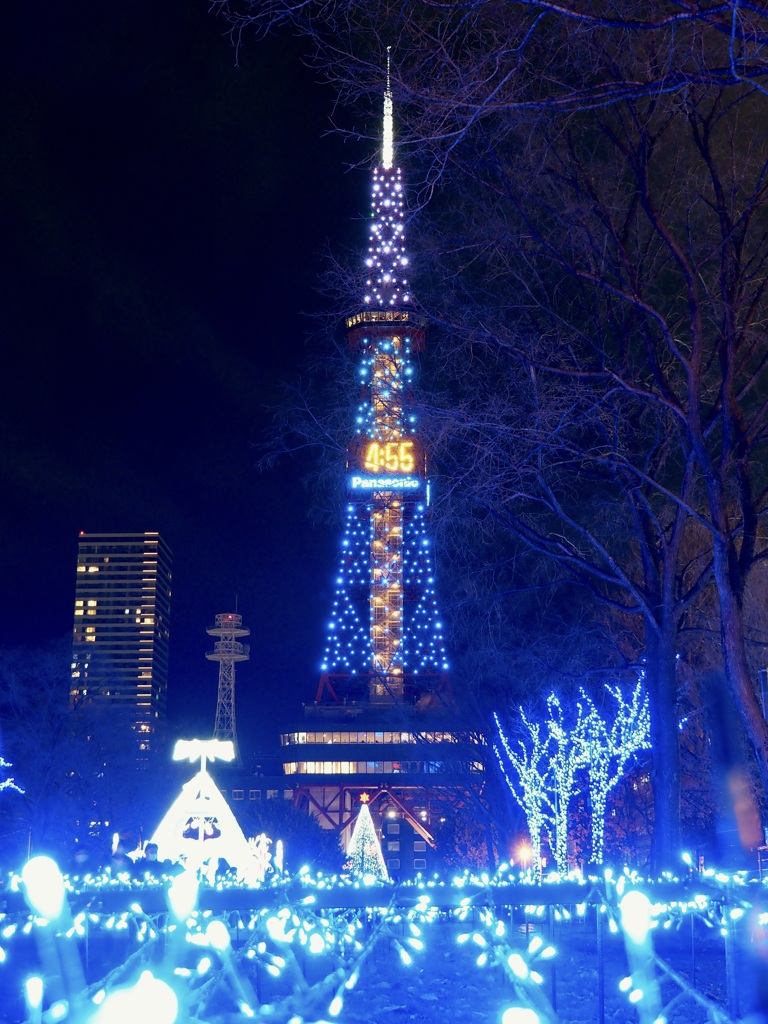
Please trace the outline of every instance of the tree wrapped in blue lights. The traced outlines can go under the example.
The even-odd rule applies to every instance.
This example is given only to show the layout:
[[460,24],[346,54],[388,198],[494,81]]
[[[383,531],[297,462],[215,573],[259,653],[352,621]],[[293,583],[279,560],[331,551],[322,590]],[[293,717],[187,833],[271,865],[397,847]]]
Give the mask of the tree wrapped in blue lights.
[[[553,810],[550,767],[551,761],[552,739],[543,723],[529,720],[521,707],[518,712],[527,734],[525,739],[518,739],[511,743],[500,723],[498,716],[494,716],[504,758],[497,744],[495,748],[507,785],[525,813],[532,848],[532,869],[535,877],[540,880],[542,871],[542,836],[546,821],[551,818]],[[512,775],[506,770],[505,761],[512,769]]]
[[577,788],[577,776],[587,763],[585,749],[581,739],[584,726],[584,712],[581,704],[577,705],[576,722],[567,722],[559,698],[552,693],[547,700],[548,717],[545,724],[550,741],[549,773],[552,787],[551,812],[546,822],[550,844],[558,871],[563,874],[567,873],[568,867],[567,841],[570,805]]
[[584,690],[568,716],[557,696],[552,693],[547,700],[547,717],[539,721],[531,719],[519,708],[522,736],[511,742],[498,716],[494,715],[498,739],[494,747],[507,785],[525,813],[532,844],[534,873],[540,878],[542,836],[546,831],[558,871],[566,874],[568,866],[567,846],[570,803],[578,791],[581,774],[586,773],[590,807],[590,858],[593,863],[603,863],[607,798],[626,773],[637,752],[650,745],[649,699],[640,679],[627,697],[618,686],[605,686],[612,703],[604,712],[599,711],[593,699]]
[[591,697],[582,690],[578,708],[579,731],[574,734],[574,740],[581,752],[580,759],[588,767],[589,789],[591,812],[591,862],[598,864],[603,863],[606,813],[608,795],[625,775],[636,754],[650,745],[650,719],[648,695],[639,680],[627,699],[618,686],[606,686],[606,690],[613,699],[614,707],[601,714]]

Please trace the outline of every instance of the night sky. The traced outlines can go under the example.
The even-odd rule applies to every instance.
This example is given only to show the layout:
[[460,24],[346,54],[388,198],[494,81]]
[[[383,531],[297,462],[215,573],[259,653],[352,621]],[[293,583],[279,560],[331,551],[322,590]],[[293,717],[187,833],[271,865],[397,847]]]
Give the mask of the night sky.
[[171,724],[186,734],[213,729],[218,666],[204,659],[215,614],[238,608],[251,631],[251,662],[238,668],[237,717],[243,749],[268,749],[288,715],[314,696],[339,537],[312,523],[303,462],[290,462],[264,474],[256,465],[282,381],[295,380],[309,349],[310,313],[328,308],[317,288],[324,247],[364,246],[369,176],[350,167],[366,153],[329,133],[333,96],[302,63],[300,45],[292,39],[249,40],[237,60],[221,21],[208,12],[204,0],[49,1],[13,5],[5,12],[0,71],[0,202],[2,375],[0,467],[1,646],[44,645],[71,632],[78,531],[160,530],[174,552],[170,691]]

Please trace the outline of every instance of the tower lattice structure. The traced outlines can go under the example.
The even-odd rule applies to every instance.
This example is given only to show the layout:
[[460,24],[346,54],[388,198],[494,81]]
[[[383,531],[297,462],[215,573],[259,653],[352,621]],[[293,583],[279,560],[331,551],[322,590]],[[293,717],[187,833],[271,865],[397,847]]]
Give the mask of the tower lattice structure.
[[231,740],[234,746],[237,764],[241,763],[236,731],[235,698],[235,664],[249,659],[249,647],[240,642],[239,638],[250,635],[250,630],[242,625],[242,616],[236,613],[222,613],[215,616],[215,626],[207,629],[208,635],[218,637],[212,652],[206,652],[206,659],[219,662],[219,671],[217,705],[213,737],[220,740]]
[[426,452],[419,434],[412,393],[418,355],[426,344],[426,321],[413,307],[409,284],[409,259],[405,243],[406,196],[402,171],[394,163],[392,98],[388,76],[385,95],[382,161],[373,169],[370,234],[366,258],[367,286],[360,310],[346,321],[347,336],[358,361],[359,399],[347,454],[346,518],[324,657],[314,702],[305,706],[302,724],[281,736],[281,760],[296,803],[309,809],[324,827],[336,830],[348,844],[361,799],[367,801],[385,840],[386,868],[397,873],[425,870],[437,842],[437,827],[467,806],[468,789],[481,790],[483,775],[478,749],[483,737],[472,736],[457,716],[449,680],[444,631],[437,600],[434,558],[429,532],[430,496]]
[[430,492],[425,452],[418,436],[416,415],[409,403],[416,356],[425,346],[425,320],[413,310],[408,280],[409,260],[405,244],[405,194],[402,170],[394,165],[392,98],[389,83],[385,94],[382,162],[373,170],[370,236],[365,264],[369,274],[362,309],[346,321],[349,342],[359,357],[360,403],[357,410],[354,438],[348,448],[348,495],[344,536],[326,649],[316,700],[320,703],[365,700],[382,703],[450,702],[445,641],[436,599],[433,557],[427,525]]

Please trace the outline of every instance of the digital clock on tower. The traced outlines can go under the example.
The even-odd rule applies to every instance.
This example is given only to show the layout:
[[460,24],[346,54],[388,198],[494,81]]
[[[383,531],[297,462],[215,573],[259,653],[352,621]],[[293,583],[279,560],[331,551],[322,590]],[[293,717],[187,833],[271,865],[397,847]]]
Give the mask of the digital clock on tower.
[[416,461],[415,442],[411,440],[396,440],[385,442],[368,442],[363,448],[363,468],[372,474],[391,473],[413,474],[416,469]]

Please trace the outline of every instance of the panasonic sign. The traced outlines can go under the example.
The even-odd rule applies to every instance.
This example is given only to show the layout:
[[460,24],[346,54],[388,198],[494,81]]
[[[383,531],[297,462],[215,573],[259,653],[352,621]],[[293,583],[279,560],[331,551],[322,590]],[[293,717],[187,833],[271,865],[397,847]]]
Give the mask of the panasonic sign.
[[417,490],[420,486],[420,479],[413,477],[374,477],[353,475],[350,480],[351,490],[384,490],[388,491],[405,490]]

